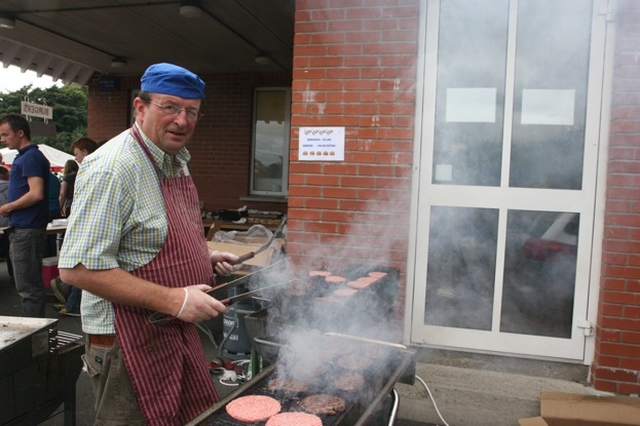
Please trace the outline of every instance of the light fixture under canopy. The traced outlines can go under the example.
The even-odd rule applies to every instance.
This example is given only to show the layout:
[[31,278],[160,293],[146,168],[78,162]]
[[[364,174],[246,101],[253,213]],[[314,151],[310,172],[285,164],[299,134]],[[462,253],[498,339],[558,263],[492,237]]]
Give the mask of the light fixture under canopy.
[[4,16],[0,16],[0,28],[10,29],[14,28],[16,23],[15,19]]
[[127,62],[125,59],[121,58],[113,58],[111,62],[111,67],[114,68],[122,68],[126,66],[127,66]]
[[187,1],[180,4],[179,12],[183,17],[188,18],[196,18],[200,17],[203,13],[203,9],[197,1]]

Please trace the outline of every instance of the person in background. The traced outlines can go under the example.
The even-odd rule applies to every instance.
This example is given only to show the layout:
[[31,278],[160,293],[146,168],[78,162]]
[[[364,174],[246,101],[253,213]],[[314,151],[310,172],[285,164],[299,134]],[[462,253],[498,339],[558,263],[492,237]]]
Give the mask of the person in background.
[[[51,280],[50,286],[56,298],[62,302],[62,304],[56,304],[52,305],[52,309],[63,315],[80,317],[80,306],[81,290],[62,282],[58,276]],[[75,180],[78,169],[78,163],[72,159],[66,162],[63,171],[63,179],[60,188],[58,200],[60,206],[60,213],[62,217],[66,217],[71,211],[71,206],[73,199],[73,193],[75,185]]]
[[60,210],[60,205],[58,200],[58,196],[60,191],[61,183],[59,178],[56,174],[49,170],[48,176],[49,182],[49,192],[48,190],[49,206],[48,220],[50,224],[54,219],[58,219],[61,217]]
[[29,123],[24,116],[17,114],[8,114],[0,119],[0,141],[9,148],[18,150],[18,154],[12,164],[9,181],[9,193],[8,202],[0,207],[0,216],[9,217],[10,227],[4,232],[9,232],[10,252],[16,288],[22,300],[22,316],[31,317],[44,317],[46,297],[41,273],[43,252],[46,240],[46,229],[48,221],[49,162],[36,145],[32,144]]
[[[8,202],[9,176],[9,171],[5,166],[0,166],[0,207]],[[3,232],[0,236],[0,257],[7,259],[7,267],[9,276],[13,276],[9,254],[9,236]],[[9,226],[9,219],[6,217],[0,216],[0,227],[5,228]]]
[[[60,195],[60,204],[63,208],[62,214],[68,217],[71,213],[71,207],[74,195],[75,187],[75,182],[79,166],[87,155],[91,154],[98,148],[98,144],[93,140],[86,137],[82,137],[75,141],[71,146],[72,151],[76,160],[68,160],[65,165],[64,174]],[[56,277],[51,282],[51,287],[56,297],[63,304],[55,304],[51,307],[59,313],[63,315],[79,317],[81,301],[82,291],[79,287],[73,286],[63,282],[60,277]]]
[[73,196],[75,185],[75,180],[79,166],[77,160],[68,160],[65,164],[63,171],[63,176],[60,188],[58,199],[60,207],[60,212],[62,217],[67,217],[70,213],[73,200]]
[[[4,166],[0,166],[0,206],[6,204],[8,201],[9,179],[9,175],[10,173],[8,169]],[[9,227],[9,218],[0,216],[0,227]]]
[[[49,203],[48,222],[51,223],[52,221],[61,217],[58,196],[61,184],[58,176],[50,170],[48,176],[49,189],[48,193]],[[57,235],[47,235],[46,242],[43,254],[43,257],[52,257],[57,255],[58,248],[57,247]]]
[[[238,257],[230,253],[209,250],[203,233],[197,192],[187,166],[190,156],[186,146],[192,137],[199,117],[205,84],[196,74],[175,65],[163,63],[150,66],[141,78],[141,91],[133,102],[136,118],[134,125],[109,141],[83,162],[77,176],[73,207],[58,264],[62,280],[83,289],[81,313],[83,331],[87,334],[84,361],[92,380],[96,404],[96,425],[125,425],[182,426],[216,402],[217,397],[195,324],[227,311],[226,306],[206,293],[215,283],[214,272],[226,275],[238,269]],[[156,312],[175,318],[168,325],[152,324],[148,318]]]
[[97,150],[100,145],[95,141],[86,137],[82,137],[72,143],[71,148],[76,161],[81,164],[86,156],[92,153]]

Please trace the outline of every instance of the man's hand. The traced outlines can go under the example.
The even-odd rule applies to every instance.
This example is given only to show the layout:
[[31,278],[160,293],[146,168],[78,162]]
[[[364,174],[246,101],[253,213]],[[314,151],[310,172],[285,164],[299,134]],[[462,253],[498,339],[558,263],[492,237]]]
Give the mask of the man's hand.
[[219,275],[228,275],[242,268],[243,264],[236,264],[239,258],[237,255],[228,252],[214,251],[210,254],[210,259],[214,267],[215,272]]
[[228,308],[219,301],[204,292],[212,289],[209,285],[202,284],[173,289],[178,298],[183,297],[180,311],[174,313],[175,317],[186,322],[197,323],[217,316],[221,313],[227,312]]
[[227,311],[227,307],[206,293],[211,287],[205,284],[198,284],[186,287],[171,288],[145,280],[119,268],[104,270],[90,270],[80,263],[73,268],[60,268],[60,276],[63,281],[88,291],[95,295],[115,303],[139,307],[162,313],[172,317],[177,317],[186,322],[200,322],[216,316]]

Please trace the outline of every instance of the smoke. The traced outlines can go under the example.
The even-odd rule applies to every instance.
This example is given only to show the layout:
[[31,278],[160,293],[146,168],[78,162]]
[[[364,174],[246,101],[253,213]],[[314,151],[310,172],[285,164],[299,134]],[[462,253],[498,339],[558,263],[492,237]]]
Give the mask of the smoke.
[[[342,233],[323,237],[324,243],[306,247],[302,258],[288,259],[277,266],[257,275],[259,279],[252,279],[251,288],[257,288],[277,282],[283,283],[282,287],[264,296],[268,301],[263,309],[246,319],[254,338],[254,346],[268,361],[277,363],[276,377],[291,380],[303,380],[314,384],[316,392],[336,393],[335,381],[341,374],[366,372],[371,376],[381,376],[373,372],[375,368],[388,368],[387,361],[394,351],[376,351],[377,346],[386,347],[386,342],[398,342],[401,328],[395,318],[400,284],[400,269],[391,266],[395,247],[407,247],[407,226],[389,227],[381,226],[396,215],[408,215],[407,211],[400,211],[398,199],[407,196],[406,190],[385,190],[387,201],[372,203],[359,203],[356,211],[349,213],[349,224],[339,224]],[[371,356],[375,357],[375,364],[351,370],[337,365],[339,359],[353,353],[360,354],[363,364]],[[329,276],[311,274],[320,270]],[[353,290],[354,294],[342,295],[346,290]],[[269,342],[279,345],[276,349]]]

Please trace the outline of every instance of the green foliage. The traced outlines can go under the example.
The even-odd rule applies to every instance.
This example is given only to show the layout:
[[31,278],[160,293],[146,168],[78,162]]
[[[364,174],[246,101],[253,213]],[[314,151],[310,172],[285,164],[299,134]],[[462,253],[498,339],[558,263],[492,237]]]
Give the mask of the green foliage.
[[[48,124],[54,124],[58,135],[55,139],[42,136],[32,136],[32,142],[38,144],[43,143],[60,150],[72,154],[69,147],[78,137],[86,136],[87,130],[87,114],[88,96],[86,87],[81,88],[74,84],[61,87],[55,86],[45,89],[33,88],[31,84],[11,93],[0,93],[0,116],[10,113],[20,113],[20,101],[26,101],[39,104],[45,104],[53,109],[53,119],[48,120]],[[45,121],[41,118],[33,117],[31,121]]]

